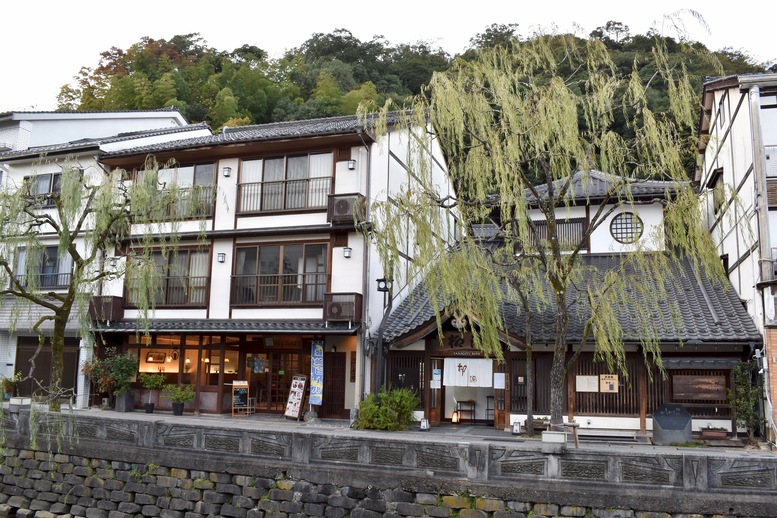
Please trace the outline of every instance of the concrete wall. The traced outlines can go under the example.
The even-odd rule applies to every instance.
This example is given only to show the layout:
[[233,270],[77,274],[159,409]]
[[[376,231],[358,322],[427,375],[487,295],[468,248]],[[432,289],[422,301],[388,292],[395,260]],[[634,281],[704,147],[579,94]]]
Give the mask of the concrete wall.
[[[544,454],[539,441],[521,441],[509,436],[492,440],[416,432],[386,433],[304,425],[273,425],[265,421],[213,420],[156,415],[154,419],[128,419],[114,412],[72,416],[47,414],[44,425],[54,430],[60,422],[67,436],[78,435],[78,441],[62,443],[61,454],[32,449],[29,444],[29,412],[5,415],[3,421],[7,444],[0,494],[8,495],[5,505],[81,516],[92,507],[91,518],[107,518],[110,511],[177,518],[217,515],[261,518],[266,515],[343,517],[414,516],[500,518],[509,510],[513,518],[529,515],[550,516],[585,516],[587,511],[598,517],[666,516],[660,513],[706,516],[777,516],[777,457],[767,452],[730,452],[671,447],[598,445],[571,449],[562,454]],[[42,446],[45,436],[40,432],[38,441]]]

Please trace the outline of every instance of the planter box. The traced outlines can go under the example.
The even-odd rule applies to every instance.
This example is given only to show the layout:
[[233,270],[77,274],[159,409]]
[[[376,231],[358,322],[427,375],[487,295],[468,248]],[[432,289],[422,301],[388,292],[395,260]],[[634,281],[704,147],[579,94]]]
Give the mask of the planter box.
[[541,449],[543,453],[560,454],[566,452],[567,442],[567,432],[551,431],[542,431],[542,447]]
[[704,440],[722,440],[726,439],[727,435],[727,431],[723,430],[717,430],[701,429],[701,438]]
[[131,390],[122,394],[115,396],[115,411],[120,412],[129,412],[134,411],[134,394]]
[[[534,432],[538,432],[545,431],[550,429],[550,420],[542,420],[534,419],[532,421]],[[525,420],[523,426],[528,431],[528,420]]]

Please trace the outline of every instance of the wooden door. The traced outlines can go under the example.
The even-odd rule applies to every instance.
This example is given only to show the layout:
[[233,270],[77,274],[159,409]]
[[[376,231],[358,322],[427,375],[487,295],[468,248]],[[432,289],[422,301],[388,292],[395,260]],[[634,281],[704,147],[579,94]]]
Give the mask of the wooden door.
[[429,393],[427,415],[431,426],[436,426],[440,424],[442,415],[442,381],[443,358],[432,358],[429,379]]
[[346,363],[346,353],[342,352],[324,352],[324,370],[323,393],[322,404],[320,408],[320,416],[324,418],[332,418],[345,419],[349,417],[349,412],[345,408]]

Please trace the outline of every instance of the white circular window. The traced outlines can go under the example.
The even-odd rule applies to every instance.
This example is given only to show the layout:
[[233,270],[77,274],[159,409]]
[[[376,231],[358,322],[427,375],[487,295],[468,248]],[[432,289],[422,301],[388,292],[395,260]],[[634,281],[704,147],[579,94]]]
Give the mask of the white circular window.
[[616,241],[625,244],[635,243],[643,235],[644,226],[639,216],[631,212],[624,212],[615,216],[612,220],[610,226],[610,230],[611,234]]

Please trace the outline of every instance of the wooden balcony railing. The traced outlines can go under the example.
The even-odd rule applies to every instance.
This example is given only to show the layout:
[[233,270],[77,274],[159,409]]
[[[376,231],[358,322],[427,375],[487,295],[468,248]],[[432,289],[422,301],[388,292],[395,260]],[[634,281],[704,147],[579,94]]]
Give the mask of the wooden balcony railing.
[[[170,276],[164,278],[160,290],[154,293],[154,304],[158,307],[170,306],[177,307],[206,307],[209,297],[210,278],[206,276],[195,277],[191,276]],[[125,299],[128,306],[137,306],[140,299],[140,283],[138,279],[131,279],[127,281]]]
[[328,196],[331,191],[332,177],[317,177],[308,179],[278,181],[238,184],[237,201],[237,213],[251,213],[322,208],[326,208]]
[[324,273],[298,273],[296,274],[262,275],[236,275],[231,278],[231,305],[247,306],[284,305],[291,303],[309,304],[314,305],[322,303],[330,274]]
[[70,273],[52,273],[48,274],[37,274],[25,276],[23,275],[18,275],[17,280],[24,286],[30,285],[33,277],[35,277],[35,282],[39,288],[66,288],[70,285],[72,274]]

